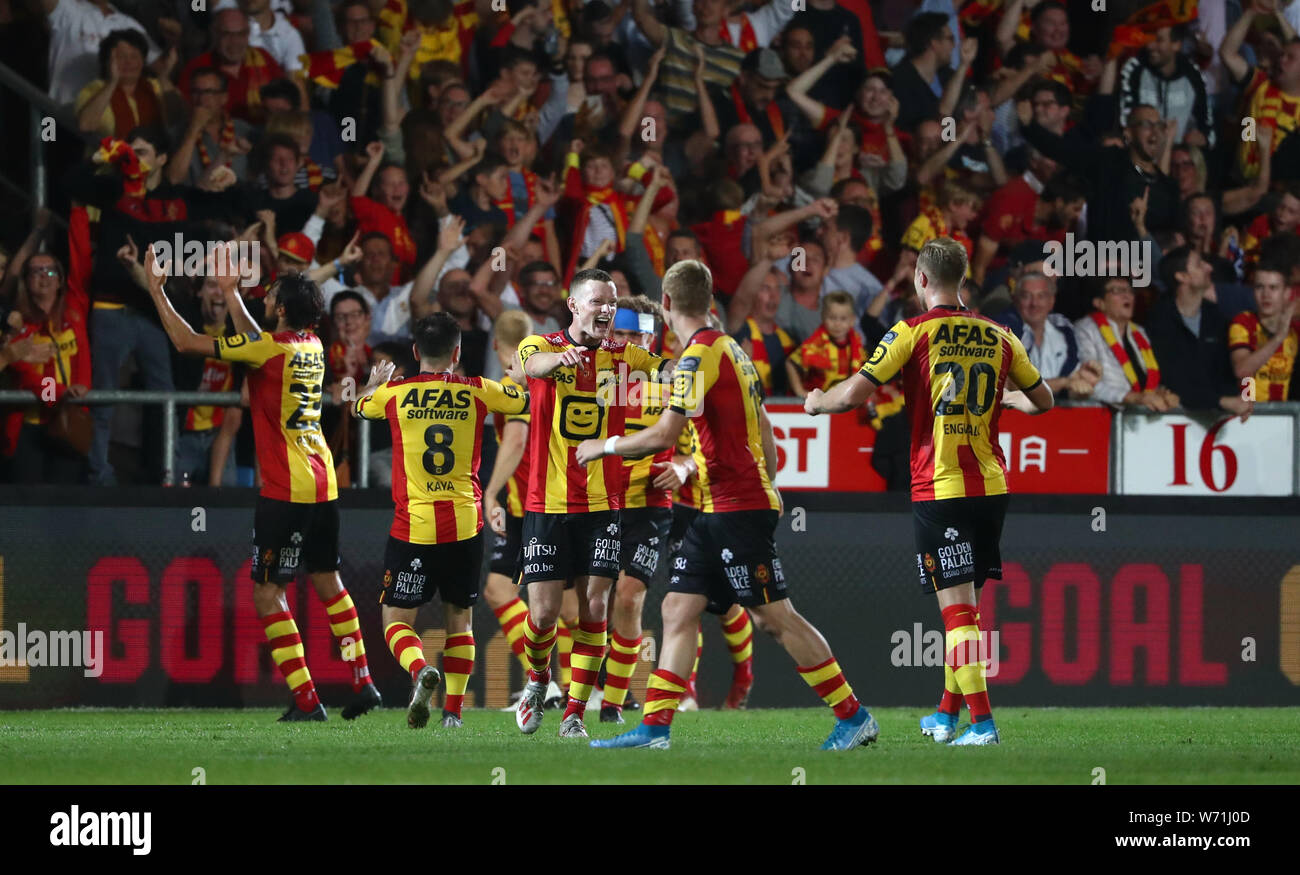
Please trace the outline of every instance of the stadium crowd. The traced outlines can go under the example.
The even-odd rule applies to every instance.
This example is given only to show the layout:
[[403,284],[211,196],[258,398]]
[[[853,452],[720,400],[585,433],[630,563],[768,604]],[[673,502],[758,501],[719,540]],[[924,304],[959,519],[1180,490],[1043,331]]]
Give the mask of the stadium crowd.
[[[232,0],[190,1],[0,0],[0,22],[45,20],[48,31],[47,91],[85,142],[84,154],[50,181],[69,206],[66,237],[45,211],[0,257],[4,383],[33,392],[33,404],[3,411],[3,478],[9,482],[161,482],[156,408],[76,404],[88,391],[121,388],[240,392],[241,366],[175,356],[148,296],[142,251],[152,241],[255,241],[260,260],[244,291],[254,298],[280,273],[308,271],[326,296],[327,391],[337,403],[383,359],[412,374],[411,324],[442,309],[461,325],[464,374],[501,378],[494,326],[504,312],[522,310],[538,333],[565,327],[567,281],[584,266],[610,271],[621,295],[661,299],[660,278],[677,260],[702,258],[714,271],[717,316],[753,359],[771,396],[804,395],[853,375],[893,323],[919,312],[911,278],[924,242],[946,234],[965,244],[972,264],[963,303],[1013,328],[1058,398],[1155,410],[1220,410],[1246,418],[1258,403],[1292,400],[1300,330],[1300,134],[1300,0],[1111,1],[1106,12],[1053,0],[589,0]],[[175,476],[186,484],[254,484],[250,421],[240,406],[199,405],[180,410]],[[873,463],[893,488],[907,489],[906,400],[890,383],[858,414],[881,433]],[[216,281],[187,266],[166,290],[197,332],[234,334]],[[357,424],[331,406],[322,421],[344,484],[356,475]],[[386,485],[385,426],[377,425],[371,484]],[[657,346],[674,349],[659,319]]]

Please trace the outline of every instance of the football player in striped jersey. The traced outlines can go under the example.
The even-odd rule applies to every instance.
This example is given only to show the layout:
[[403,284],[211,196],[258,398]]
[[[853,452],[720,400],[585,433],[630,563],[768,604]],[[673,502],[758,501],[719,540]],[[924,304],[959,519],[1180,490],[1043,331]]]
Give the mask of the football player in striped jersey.
[[[912,501],[918,577],[923,592],[936,594],[945,626],[945,689],[936,713],[921,719],[922,732],[939,741],[969,746],[999,743],[988,700],[978,619],[978,594],[986,579],[1002,579],[1000,539],[1008,498],[1005,463],[998,440],[998,421],[1003,405],[1037,414],[1053,407],[1053,396],[1016,335],[997,322],[964,309],[959,296],[967,269],[967,249],[951,238],[939,237],[922,244],[913,278],[925,312],[894,324],[859,372],[825,393],[815,389],[805,400],[805,411],[812,415],[843,412],[858,406],[901,371],[911,430]],[[971,711],[972,726],[954,740],[962,699]],[[1021,391],[1005,391],[1009,380]]]

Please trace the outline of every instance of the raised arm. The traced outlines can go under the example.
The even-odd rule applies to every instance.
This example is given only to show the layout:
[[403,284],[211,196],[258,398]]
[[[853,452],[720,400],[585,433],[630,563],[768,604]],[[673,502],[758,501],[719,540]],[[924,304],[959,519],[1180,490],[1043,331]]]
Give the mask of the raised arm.
[[668,32],[664,25],[657,20],[649,0],[633,0],[632,13],[638,28],[652,46],[658,47],[664,44],[668,36]]
[[352,188],[352,197],[365,197],[375,174],[382,161],[385,149],[381,141],[373,141],[366,146],[367,162],[365,166],[354,182]]
[[1248,4],[1238,19],[1226,33],[1219,49],[1219,57],[1235,82],[1244,79],[1250,66],[1240,52],[1241,47],[1257,15],[1253,4]]
[[618,131],[620,141],[626,149],[636,131],[641,127],[645,103],[657,80],[661,63],[667,51],[667,44],[661,44],[651,56],[648,67],[641,84],[631,101],[629,101],[620,120]]
[[195,332],[185,320],[179,315],[165,293],[164,285],[172,264],[158,265],[152,245],[147,250],[144,268],[147,279],[147,287],[168,336],[179,353],[197,355],[212,355],[214,351],[214,341],[212,337]]
[[857,51],[852,45],[850,39],[846,36],[837,40],[829,49],[827,55],[788,83],[786,94],[790,100],[803,111],[815,129],[823,123],[826,109],[826,105],[808,96],[809,91],[836,64],[850,61],[857,55]]
[[411,300],[432,299],[436,291],[437,280],[448,259],[464,242],[463,232],[466,223],[461,217],[452,215],[448,218],[439,230],[437,250],[420,269],[414,278],[411,293]]
[[1001,54],[1005,56],[1015,45],[1015,38],[1021,19],[1025,0],[1011,0],[1004,10],[996,32],[996,40]]
[[939,114],[941,118],[952,115],[957,105],[966,81],[967,74],[978,53],[978,41],[970,36],[962,41],[960,52],[960,63],[946,84],[939,106]]

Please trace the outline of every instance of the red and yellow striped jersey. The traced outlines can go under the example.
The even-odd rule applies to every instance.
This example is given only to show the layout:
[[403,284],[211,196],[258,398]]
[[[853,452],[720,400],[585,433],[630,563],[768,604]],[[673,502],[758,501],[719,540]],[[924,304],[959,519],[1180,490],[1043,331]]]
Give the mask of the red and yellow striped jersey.
[[997,438],[1001,396],[1008,377],[1020,388],[1031,391],[1042,380],[1018,338],[1007,329],[987,318],[956,307],[938,306],[918,316],[896,323],[881,341],[860,373],[879,387],[902,371],[904,396],[911,418],[912,500],[917,501],[1006,494],[1005,461]]
[[[1300,345],[1300,323],[1292,321],[1287,338],[1255,375],[1255,401],[1287,401],[1290,382],[1293,377]],[[1231,321],[1228,331],[1228,350],[1243,349],[1253,351],[1268,343],[1271,337],[1261,323],[1257,314],[1251,310],[1237,314]]]
[[520,342],[519,352],[521,364],[538,352],[560,352],[572,346],[582,350],[583,359],[580,365],[561,367],[544,379],[529,377],[528,385],[533,417],[528,450],[531,461],[525,511],[552,513],[581,513],[621,509],[627,482],[624,460],[618,456],[607,456],[583,466],[575,461],[576,448],[580,441],[623,434],[628,410],[626,391],[634,371],[653,381],[663,359],[635,346],[606,340],[597,348],[578,347],[566,330],[548,335],[531,335]]
[[320,340],[310,331],[261,332],[252,331],[214,340],[216,359],[249,364],[248,386],[258,461],[263,484],[260,494],[265,498],[296,503],[313,503],[337,499],[337,489],[333,459],[320,427],[321,399],[326,357]]
[[489,413],[516,415],[526,411],[529,398],[517,388],[479,377],[463,377],[447,373],[421,373],[413,377],[391,381],[355,403],[356,412],[363,418],[389,421],[392,437],[392,488],[395,512],[390,534],[398,540],[415,544],[439,544],[466,540],[476,535],[482,527],[482,488],[478,477],[483,433]]
[[[519,462],[507,483],[507,499],[504,506],[508,516],[519,518],[523,516],[524,500],[526,494],[530,462],[529,455],[529,443],[526,436],[522,453]],[[527,432],[531,415],[525,412],[516,414],[508,414],[498,413],[494,414],[494,425],[499,443],[504,436],[506,425],[511,422],[523,423]],[[503,387],[512,387],[521,392],[525,389],[506,376],[500,381]]]
[[[698,435],[695,430],[693,421],[688,421],[686,426],[679,434],[674,454],[694,457],[698,448]],[[693,477],[677,489],[673,497],[674,502],[697,510],[699,506],[695,478]]]
[[763,389],[757,370],[735,339],[709,327],[692,334],[676,366],[670,410],[691,417],[699,440],[694,453],[697,466],[697,496],[699,509],[706,513],[779,509],[779,500],[766,469],[760,421]]
[[[652,481],[661,473],[653,468],[655,462],[671,462],[674,450],[670,448],[655,455],[636,459],[625,459],[628,480],[623,508],[669,508],[672,503],[671,490],[655,487]],[[625,433],[630,434],[652,427],[660,418],[670,398],[671,390],[670,385],[654,382],[638,381],[629,386],[628,396],[629,408],[625,421]]]
[[[1270,149],[1275,157],[1284,140],[1300,126],[1300,94],[1291,94],[1280,89],[1271,77],[1257,87],[1251,97],[1247,115],[1260,124],[1270,126],[1274,131]],[[1240,144],[1238,155],[1238,164],[1242,175],[1247,179],[1257,178],[1260,171],[1260,158],[1257,140],[1253,138]]]

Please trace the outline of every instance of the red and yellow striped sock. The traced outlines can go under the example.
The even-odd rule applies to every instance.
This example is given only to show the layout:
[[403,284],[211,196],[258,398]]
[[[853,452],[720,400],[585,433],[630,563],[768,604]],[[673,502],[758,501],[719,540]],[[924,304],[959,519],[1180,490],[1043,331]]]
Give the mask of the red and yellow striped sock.
[[834,656],[815,667],[798,667],[799,674],[831,708],[838,719],[849,719],[858,711],[860,704],[843,674]]
[[355,693],[371,682],[363,637],[361,633],[357,612],[348,592],[345,588],[341,593],[325,604],[331,630],[337,642],[344,659],[352,669],[352,688]]
[[561,618],[557,622],[557,647],[560,670],[560,686],[566,693],[571,683],[571,656],[574,646],[572,634],[573,627]]
[[555,625],[542,631],[534,625],[531,615],[526,615],[524,622],[524,631],[523,635],[525,655],[529,664],[527,675],[530,681],[549,682],[551,652],[554,647],[557,635]]
[[524,621],[527,615],[527,606],[521,599],[516,597],[493,611],[500,624],[503,633],[512,651],[516,656],[526,673],[530,666],[524,651]]
[[667,726],[671,724],[674,715],[686,690],[686,682],[678,676],[664,669],[657,669],[651,675],[648,681],[644,709],[643,724]]
[[611,648],[606,661],[606,679],[604,693],[604,704],[621,708],[626,699],[631,678],[634,672],[642,638],[631,639],[625,638],[615,630],[610,633]]
[[[752,659],[753,627],[747,611],[740,607],[737,617],[729,621],[724,619],[722,626],[723,635],[727,642],[732,660],[735,665]],[[700,638],[702,644],[702,632]]]
[[945,663],[944,670],[944,690],[937,710],[942,713],[954,716],[959,715],[963,702],[964,697],[956,681],[955,674],[952,667]]
[[410,625],[400,622],[394,622],[385,627],[384,633],[387,646],[404,670],[408,672],[414,682],[421,670],[427,666],[423,653],[421,641]]
[[955,604],[941,609],[945,628],[945,666],[951,670],[956,687],[960,690],[970,711],[972,723],[991,719],[991,710],[988,699],[983,662],[981,658],[978,623],[975,606],[967,604]]
[[599,674],[600,665],[605,652],[607,626],[605,620],[597,622],[581,622],[578,628],[573,630],[573,650],[571,656],[571,681],[565,714],[566,718],[574,714],[581,717]]
[[446,640],[443,653],[443,674],[446,692],[443,710],[460,717],[463,699],[469,678],[473,670],[475,654],[475,643],[472,633],[468,632],[449,636]]
[[285,611],[271,614],[262,618],[265,634],[271,646],[271,655],[292,693],[297,707],[304,711],[312,711],[321,703],[306,663],[304,649],[296,624],[290,612]]

